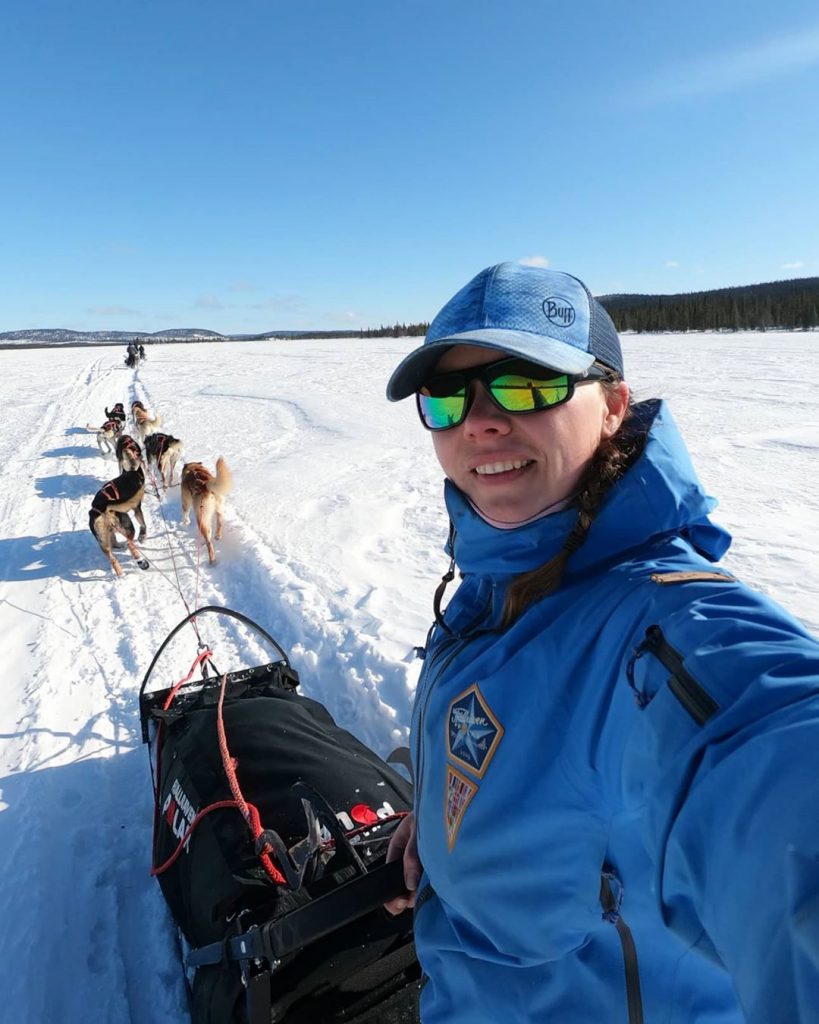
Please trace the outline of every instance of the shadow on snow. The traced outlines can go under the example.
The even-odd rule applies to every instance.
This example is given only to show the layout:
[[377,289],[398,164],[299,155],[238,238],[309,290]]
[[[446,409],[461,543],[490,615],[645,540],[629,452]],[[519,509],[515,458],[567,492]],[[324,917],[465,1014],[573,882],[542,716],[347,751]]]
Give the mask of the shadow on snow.
[[35,480],[35,486],[39,496],[48,499],[62,499],[76,500],[88,496],[93,496],[106,481],[97,476],[69,474],[59,474],[51,477],[42,477]]
[[93,578],[108,578],[112,573],[89,529],[51,534],[45,537],[29,536],[0,541],[0,580],[7,582],[59,577],[67,581],[76,582],[86,581]]
[[[66,765],[0,777],[0,843],[5,865],[0,884],[0,897],[7,926],[0,937],[0,990],[3,994],[4,1020],[59,1020],[66,1024],[78,1024],[91,1018],[126,1024],[153,1024],[158,1020],[186,1020],[185,997],[172,928],[155,880],[150,877],[152,796],[147,756],[141,747],[109,757],[90,756]],[[32,963],[47,984],[32,982]],[[155,979],[147,989],[144,978]]]

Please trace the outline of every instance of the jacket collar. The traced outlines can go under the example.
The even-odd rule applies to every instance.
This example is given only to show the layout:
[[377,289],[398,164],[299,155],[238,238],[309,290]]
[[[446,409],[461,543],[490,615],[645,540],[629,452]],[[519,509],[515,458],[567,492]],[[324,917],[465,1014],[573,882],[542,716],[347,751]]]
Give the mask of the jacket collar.
[[[617,561],[627,552],[668,534],[682,534],[710,561],[718,561],[730,544],[730,533],[709,521],[708,515],[717,505],[716,499],[707,495],[700,484],[686,448],[666,403],[655,399],[636,405],[634,414],[650,426],[645,449],[636,462],[606,496],[584,544],[569,561],[569,572],[578,572],[600,563]],[[445,485],[445,502],[455,529],[454,555],[460,571],[501,578],[527,571],[547,562],[560,550],[578,515],[574,507],[512,529],[496,529],[475,512],[465,495],[448,479]]]

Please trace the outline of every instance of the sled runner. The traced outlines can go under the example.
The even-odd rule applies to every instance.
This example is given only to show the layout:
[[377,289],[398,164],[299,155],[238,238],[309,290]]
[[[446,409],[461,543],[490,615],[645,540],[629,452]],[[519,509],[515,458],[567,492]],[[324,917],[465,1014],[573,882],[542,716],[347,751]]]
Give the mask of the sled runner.
[[[139,694],[143,741],[149,744],[155,798],[153,868],[181,935],[193,1024],[353,1024],[415,1024],[420,970],[415,958],[410,912],[391,918],[381,904],[404,891],[401,861],[384,864],[389,837],[411,805],[411,785],[367,747],[337,725],[322,705],[298,693],[298,677],[279,644],[252,620],[232,610],[208,606],[189,615],[170,632],[147,671]],[[195,629],[199,651],[185,679],[161,673],[157,663],[185,627]],[[229,668],[223,648],[261,647],[270,659],[252,667]]]

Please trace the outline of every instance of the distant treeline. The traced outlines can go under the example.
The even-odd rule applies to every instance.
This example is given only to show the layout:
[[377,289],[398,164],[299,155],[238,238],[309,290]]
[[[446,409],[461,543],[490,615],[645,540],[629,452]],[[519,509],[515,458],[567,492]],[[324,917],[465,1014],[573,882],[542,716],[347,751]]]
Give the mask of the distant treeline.
[[819,277],[812,277],[692,293],[665,295],[649,295],[629,294],[603,296],[598,299],[612,317],[618,331],[652,332],[673,331],[800,329],[806,330],[819,327]]
[[397,338],[407,336],[422,336],[426,334],[429,325],[428,323],[400,324],[397,323],[391,326],[382,326],[378,328],[368,328],[358,333],[358,336],[370,338],[371,337],[390,337]]

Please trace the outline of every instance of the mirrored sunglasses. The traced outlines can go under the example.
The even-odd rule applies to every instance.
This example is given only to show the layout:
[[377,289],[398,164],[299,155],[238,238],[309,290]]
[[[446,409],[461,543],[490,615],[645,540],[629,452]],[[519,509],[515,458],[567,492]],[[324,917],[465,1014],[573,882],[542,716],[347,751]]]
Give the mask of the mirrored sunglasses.
[[432,431],[446,430],[458,426],[466,418],[474,396],[473,381],[480,381],[495,404],[505,412],[517,415],[537,412],[556,407],[570,400],[576,386],[612,378],[611,372],[594,364],[583,376],[574,376],[554,371],[533,362],[514,357],[471,368],[437,374],[429,378],[416,394],[417,407],[423,426]]

